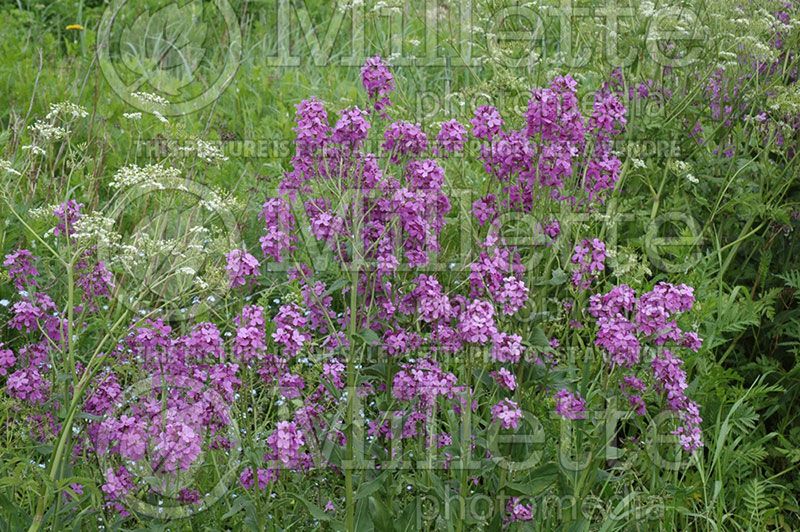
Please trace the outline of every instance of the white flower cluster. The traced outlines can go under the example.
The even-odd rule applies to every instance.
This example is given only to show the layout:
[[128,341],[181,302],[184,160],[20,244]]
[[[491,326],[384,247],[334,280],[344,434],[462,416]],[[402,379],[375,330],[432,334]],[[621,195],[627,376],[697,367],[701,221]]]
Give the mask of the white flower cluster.
[[210,212],[231,212],[239,209],[239,205],[235,197],[231,194],[220,189],[209,190],[199,202],[199,205]]
[[692,168],[691,164],[685,161],[677,160],[673,162],[673,167],[677,173],[681,174],[684,177],[690,182],[694,184],[700,183],[699,181],[691,172]]
[[83,215],[79,220],[75,222],[72,234],[73,238],[82,243],[89,244],[97,244],[106,248],[116,247],[121,237],[114,229],[115,221],[99,212],[94,211]]
[[50,142],[59,140],[63,138],[67,135],[67,131],[64,127],[57,126],[50,122],[43,120],[36,120],[29,128],[35,137],[46,142]]
[[57,118],[69,118],[74,119],[87,117],[88,113],[86,109],[76,104],[66,101],[50,105],[50,111],[44,118],[52,122]]
[[113,188],[121,189],[131,187],[141,186],[149,188],[162,189],[166,188],[164,184],[169,181],[174,180],[180,177],[180,172],[177,168],[167,167],[160,164],[152,164],[142,167],[134,164],[120,168],[114,175],[111,182]]
[[228,160],[219,147],[206,141],[200,139],[196,139],[186,146],[181,146],[179,149],[184,152],[189,153],[193,153],[197,155],[197,157],[210,164],[212,164]]
[[169,101],[162,97],[151,93],[143,92],[135,92],[130,95],[139,101],[144,104],[148,104],[160,106],[165,106],[169,105]]

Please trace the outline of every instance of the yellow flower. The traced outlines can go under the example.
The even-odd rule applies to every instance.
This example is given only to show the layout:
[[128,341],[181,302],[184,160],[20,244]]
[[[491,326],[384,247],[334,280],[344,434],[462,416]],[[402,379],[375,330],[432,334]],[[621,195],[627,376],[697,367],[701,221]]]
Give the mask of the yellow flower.
[[84,30],[84,27],[80,24],[69,24],[71,25],[67,25],[65,29],[68,30],[75,30],[80,31]]

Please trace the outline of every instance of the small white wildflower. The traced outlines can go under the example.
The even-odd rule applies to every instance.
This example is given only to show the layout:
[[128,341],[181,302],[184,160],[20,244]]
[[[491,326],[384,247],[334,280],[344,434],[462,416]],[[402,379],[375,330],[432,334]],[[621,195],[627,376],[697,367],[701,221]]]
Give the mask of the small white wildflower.
[[121,238],[119,234],[113,230],[115,224],[115,220],[95,211],[84,215],[74,224],[74,230],[72,235],[77,241],[87,243],[97,243],[107,247],[117,244]]
[[692,183],[695,184],[699,183],[699,181],[693,174],[689,173],[686,174],[686,179]]
[[89,115],[85,108],[73,103],[66,101],[50,105],[50,110],[45,119],[52,121],[59,116],[63,118],[68,116],[73,119],[80,118],[85,118]]
[[134,112],[130,113],[123,113],[123,117],[129,120],[133,121],[137,121],[141,119],[142,117],[142,113],[140,112]]
[[28,127],[34,135],[46,141],[55,141],[64,138],[67,134],[67,130],[44,120],[36,120],[34,124]]
[[111,186],[114,188],[124,188],[138,186],[163,190],[165,187],[164,183],[176,179],[180,176],[180,170],[169,167],[165,167],[159,164],[152,164],[144,167],[140,167],[136,165],[130,165],[120,168],[115,174],[112,179]]
[[152,104],[164,106],[169,105],[169,101],[160,96],[151,93],[143,92],[136,92],[131,94],[131,95],[142,103],[148,104]]
[[169,123],[168,119],[161,114],[161,113],[157,111],[153,111],[153,115],[160,121],[165,124]]
[[196,154],[201,159],[208,163],[214,163],[224,161],[228,159],[217,146],[203,140],[197,139],[187,146],[183,146],[179,148],[182,151]]
[[3,170],[4,172],[19,176],[21,173],[14,169],[10,161],[4,159],[0,159],[0,170]]
[[45,155],[46,151],[42,148],[36,145],[25,145],[20,148],[24,151],[30,151],[32,154],[37,155]]
[[633,158],[632,163],[635,168],[646,168],[646,163],[642,160],[641,159]]

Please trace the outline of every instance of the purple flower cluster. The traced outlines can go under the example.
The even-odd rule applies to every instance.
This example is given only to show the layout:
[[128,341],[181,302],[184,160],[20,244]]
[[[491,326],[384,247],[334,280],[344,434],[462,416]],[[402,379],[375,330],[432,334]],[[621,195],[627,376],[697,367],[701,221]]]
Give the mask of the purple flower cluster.
[[[694,303],[693,289],[685,285],[675,285],[662,282],[637,298],[636,293],[628,285],[618,285],[607,293],[590,296],[589,313],[597,319],[598,328],[595,343],[607,353],[612,364],[632,368],[639,366],[642,350],[648,345],[657,350],[668,343],[695,351],[699,350],[702,344],[701,340],[695,332],[685,332],[677,324],[677,315],[690,310]],[[681,424],[675,432],[685,450],[690,452],[702,446],[699,406],[686,397],[686,374],[681,367],[683,362],[668,349],[661,349],[661,353],[654,356],[650,364],[657,391],[665,395],[669,409],[678,413]],[[645,412],[645,404],[642,395],[646,387],[638,377],[628,375],[623,378],[621,388],[626,395],[631,406],[639,415]]]
[[362,83],[369,97],[373,102],[373,106],[376,111],[380,113],[384,113],[386,108],[392,104],[388,97],[395,88],[394,77],[380,56],[374,56],[366,60],[361,70],[361,75]]
[[36,277],[40,274],[33,263],[33,255],[28,249],[20,249],[5,256],[3,265],[7,270],[8,274],[14,285],[19,290],[27,289],[25,287],[37,287]]
[[510,523],[521,521],[519,522],[531,521],[533,518],[533,504],[523,504],[518,497],[510,497],[506,504],[506,513],[508,514],[504,519],[504,523],[507,527]]
[[467,130],[461,123],[454,119],[442,123],[436,139],[437,143],[436,152],[439,156],[461,152],[466,144],[467,136]]
[[507,398],[502,400],[491,408],[491,413],[494,421],[500,424],[503,429],[517,429],[522,418],[522,412],[518,405],[513,401]]
[[554,395],[555,407],[555,412],[565,419],[573,420],[585,418],[586,405],[585,401],[579,394],[570,392],[566,389],[562,389]]
[[453,399],[460,390],[455,375],[443,371],[437,362],[429,359],[423,359],[413,364],[404,364],[394,377],[392,387],[392,395],[396,400],[414,403],[422,411],[430,411],[439,396]]
[[53,214],[59,221],[53,231],[55,236],[66,235],[70,235],[74,225],[81,217],[81,209],[83,205],[78,203],[74,200],[69,200],[55,207]]
[[232,288],[245,285],[248,278],[257,276],[260,264],[257,259],[246,251],[241,249],[235,249],[226,254],[226,270],[228,274],[230,286]]
[[576,245],[570,261],[575,265],[572,275],[572,284],[580,289],[585,290],[591,286],[592,280],[605,270],[606,248],[603,242],[596,238],[591,240],[585,239],[580,244]]
[[284,253],[292,252],[297,238],[292,234],[295,227],[295,221],[290,209],[288,202],[280,198],[273,198],[266,201],[263,205],[260,216],[264,221],[267,233],[260,238],[261,248],[265,256],[269,256],[278,262],[282,262],[284,258]]
[[391,123],[384,133],[384,141],[381,147],[389,155],[392,162],[396,164],[403,158],[409,156],[413,157],[422,155],[427,149],[428,145],[427,137],[418,124],[413,124],[403,121]]

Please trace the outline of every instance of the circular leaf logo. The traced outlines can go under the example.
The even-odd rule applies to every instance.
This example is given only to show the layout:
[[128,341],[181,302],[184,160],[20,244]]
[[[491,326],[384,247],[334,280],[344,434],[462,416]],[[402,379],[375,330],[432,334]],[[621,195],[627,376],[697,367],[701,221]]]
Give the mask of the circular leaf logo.
[[128,388],[115,411],[106,416],[96,429],[96,437],[102,447],[98,454],[105,477],[107,495],[120,486],[119,502],[139,515],[163,519],[179,519],[205,510],[225,495],[231,482],[235,481],[240,459],[239,430],[228,400],[207,383],[187,376],[171,376],[161,375],[139,381]]
[[161,169],[157,181],[138,183],[119,190],[106,212],[118,231],[119,241],[98,245],[98,255],[116,273],[119,290],[117,301],[136,312],[157,311],[158,316],[173,322],[194,319],[223,298],[229,286],[225,268],[225,252],[236,246],[240,239],[233,203],[219,192],[190,179],[182,178],[174,169]]
[[[97,52],[102,72],[112,88],[122,99],[140,110],[174,116],[192,113],[208,105],[218,98],[232,80],[239,66],[242,52],[241,32],[236,15],[227,0],[215,0],[212,4],[196,0],[184,2],[169,1],[144,7],[140,3],[123,0],[113,0],[104,12],[98,32]],[[138,97],[143,92],[155,97],[147,98]]]

